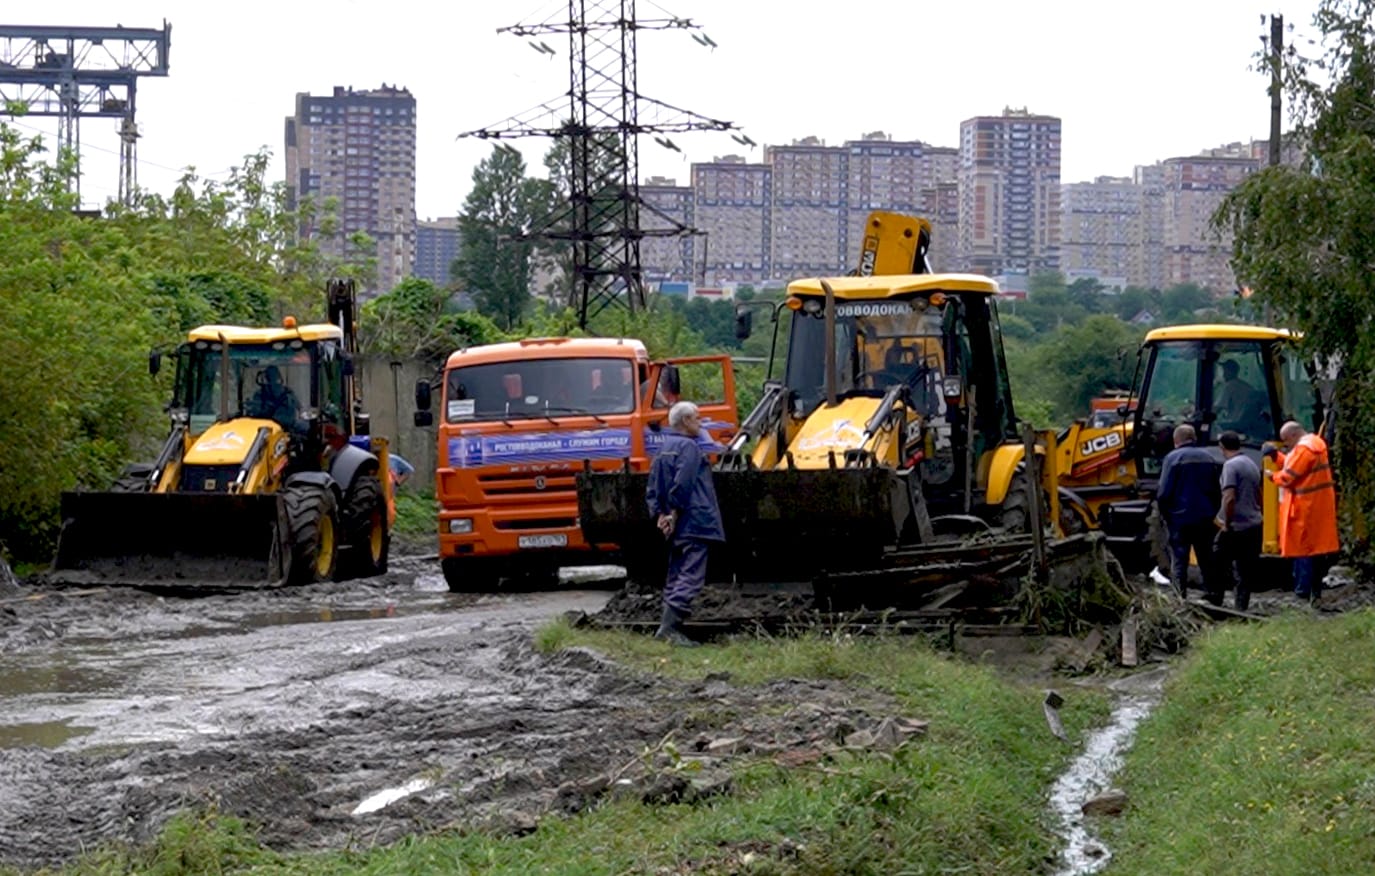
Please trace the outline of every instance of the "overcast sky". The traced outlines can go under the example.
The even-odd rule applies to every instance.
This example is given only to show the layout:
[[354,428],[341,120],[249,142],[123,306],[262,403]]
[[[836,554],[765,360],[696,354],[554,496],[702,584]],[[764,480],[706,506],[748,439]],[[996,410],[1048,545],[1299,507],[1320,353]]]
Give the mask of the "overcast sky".
[[[1265,77],[1251,70],[1262,32],[1261,14],[1277,13],[1306,36],[1319,0],[1164,0],[1148,3],[999,0],[887,3],[757,0],[638,0],[639,18],[690,17],[718,46],[709,50],[681,30],[639,34],[640,93],[738,126],[760,146],[815,135],[834,145],[873,130],[955,147],[961,120],[1017,106],[1063,118],[1063,182],[1130,174],[1133,166],[1269,133]],[[567,36],[542,37],[558,54],[550,58],[498,27],[557,18],[567,4],[549,0],[360,2],[356,0],[216,3],[66,0],[60,4],[9,5],[4,23],[160,27],[164,18],[172,24],[169,78],[142,80],[138,100],[140,185],[165,191],[187,164],[216,179],[261,145],[272,149],[277,179],[283,175],[283,125],[298,92],[328,93],[335,84],[367,89],[384,83],[407,86],[418,100],[417,208],[420,218],[457,214],[470,184],[472,169],[493,144],[456,135],[492,126],[547,101],[567,101]],[[736,151],[759,161],[763,149],[746,150],[721,133],[689,133],[672,137],[682,155],[642,139],[640,173],[688,181],[690,164]],[[101,202],[117,189],[117,122],[90,118],[82,123],[84,198]],[[537,168],[549,140],[511,140]],[[54,120],[27,118],[29,129],[55,130]]]

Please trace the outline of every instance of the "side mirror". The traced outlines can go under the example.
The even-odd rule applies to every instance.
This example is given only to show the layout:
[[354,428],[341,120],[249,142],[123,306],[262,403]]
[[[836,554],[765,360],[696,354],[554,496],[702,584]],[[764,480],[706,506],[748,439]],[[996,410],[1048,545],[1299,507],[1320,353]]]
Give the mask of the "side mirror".
[[414,412],[414,424],[416,427],[425,428],[433,425],[433,413],[427,410],[422,410]]
[[354,434],[360,436],[370,436],[370,415],[366,413],[356,413],[355,417]]
[[667,392],[680,398],[681,394],[680,374],[677,366],[669,364],[664,366],[663,372],[660,379],[661,386]]
[[158,350],[150,351],[148,360],[149,374],[154,376],[158,374],[160,370],[161,354]]
[[415,405],[418,410],[424,412],[429,411],[432,404],[431,387],[428,381],[420,380],[416,382],[415,391]]
[[343,358],[342,365],[342,374],[347,377],[355,376],[355,364],[352,357],[347,355]]
[[737,308],[735,312],[735,337],[739,340],[747,339],[751,335],[752,329],[752,321],[753,315],[750,309],[742,306]]

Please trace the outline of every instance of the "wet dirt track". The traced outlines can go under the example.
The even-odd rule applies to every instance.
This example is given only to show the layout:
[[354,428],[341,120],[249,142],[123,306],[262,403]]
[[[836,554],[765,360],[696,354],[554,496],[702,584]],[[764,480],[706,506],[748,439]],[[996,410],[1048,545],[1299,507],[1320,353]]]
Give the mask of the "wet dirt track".
[[622,673],[579,651],[546,658],[531,649],[531,630],[564,610],[595,611],[609,592],[573,590],[492,596],[450,596],[431,565],[412,563],[381,579],[271,593],[170,600],[133,591],[85,592],[38,590],[0,600],[0,863],[24,867],[58,863],[107,840],[146,840],[177,810],[207,802],[260,824],[264,841],[281,848],[316,848],[385,843],[414,830],[479,820],[484,815],[549,801],[557,786],[632,754],[665,731],[646,691],[656,682]]

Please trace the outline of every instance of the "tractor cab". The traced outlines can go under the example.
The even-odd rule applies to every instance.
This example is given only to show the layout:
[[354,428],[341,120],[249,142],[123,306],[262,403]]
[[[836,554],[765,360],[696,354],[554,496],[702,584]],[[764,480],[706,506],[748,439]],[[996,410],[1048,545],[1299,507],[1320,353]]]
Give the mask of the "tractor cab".
[[778,330],[785,321],[789,344],[782,379],[774,388],[778,401],[773,428],[760,429],[751,457],[752,469],[824,469],[874,465],[917,473],[933,511],[966,513],[982,501],[991,451],[1018,438],[994,298],[998,284],[983,276],[959,274],[911,274],[802,279],[788,285],[788,295],[777,312]]
[[1320,429],[1325,411],[1309,370],[1293,350],[1291,334],[1286,330],[1252,326],[1200,325],[1161,328],[1147,334],[1141,352],[1145,369],[1134,416],[1131,454],[1141,480],[1158,478],[1165,455],[1173,448],[1172,430],[1183,423],[1195,427],[1199,446],[1214,446],[1224,431],[1238,432],[1244,447],[1258,454],[1264,442],[1278,440],[1281,424],[1292,419],[1313,430]]
[[170,410],[174,419],[184,423],[192,439],[217,425],[245,418],[272,422],[289,436],[294,458],[316,457],[328,445],[337,446],[357,431],[345,386],[350,367],[339,327],[325,324],[273,329],[254,329],[224,326],[204,326],[194,329],[174,353],[176,373]]

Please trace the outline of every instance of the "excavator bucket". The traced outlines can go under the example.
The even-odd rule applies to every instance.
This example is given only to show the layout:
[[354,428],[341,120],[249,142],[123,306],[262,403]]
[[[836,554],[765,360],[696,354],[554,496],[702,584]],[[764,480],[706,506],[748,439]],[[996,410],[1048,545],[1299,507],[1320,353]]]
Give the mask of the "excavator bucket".
[[286,582],[290,552],[286,542],[285,506],[278,495],[109,492],[65,492],[61,499],[62,527],[50,578],[58,583],[166,589],[249,589],[278,586]]
[[[870,567],[882,558],[885,546],[896,543],[910,509],[904,481],[882,467],[810,470],[719,470],[712,473],[726,532],[729,570],[737,580],[761,583],[809,582],[822,570],[836,572]],[[579,523],[591,544],[640,545],[660,540],[644,498],[649,475],[621,470],[614,472],[583,472],[578,475]]]

